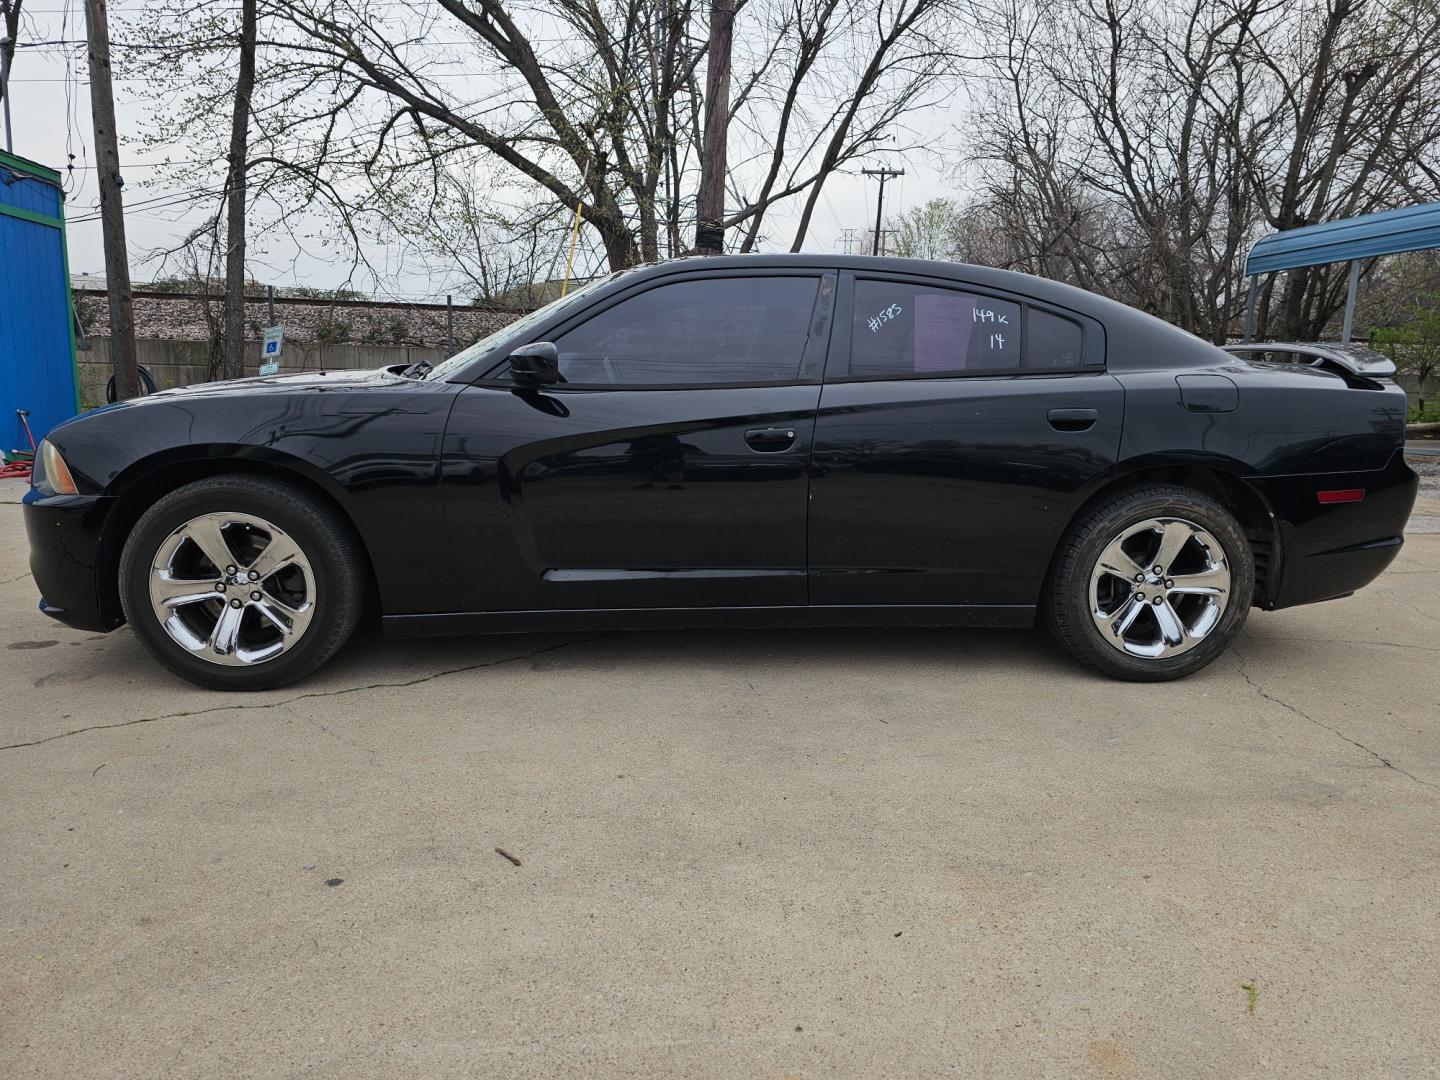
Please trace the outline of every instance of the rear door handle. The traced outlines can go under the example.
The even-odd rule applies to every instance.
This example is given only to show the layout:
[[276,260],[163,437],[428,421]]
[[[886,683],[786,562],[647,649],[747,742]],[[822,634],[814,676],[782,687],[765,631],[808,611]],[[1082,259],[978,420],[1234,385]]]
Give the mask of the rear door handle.
[[771,427],[773,428],[752,429],[745,432],[745,440],[752,450],[761,453],[779,453],[790,449],[795,445],[797,433],[794,428]]
[[1060,431],[1083,431],[1088,429],[1098,421],[1099,415],[1098,410],[1086,408],[1056,408],[1048,411],[1048,419],[1051,426]]

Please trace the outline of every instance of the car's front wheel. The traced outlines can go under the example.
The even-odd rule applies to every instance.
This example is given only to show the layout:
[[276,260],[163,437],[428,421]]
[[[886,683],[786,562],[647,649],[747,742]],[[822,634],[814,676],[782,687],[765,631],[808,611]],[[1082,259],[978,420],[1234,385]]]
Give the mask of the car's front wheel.
[[282,481],[229,474],[189,483],[161,499],[140,518],[127,540],[120,561],[120,594],[125,614],[140,640],[160,662],[189,681],[214,689],[257,690],[283,685],[304,677],[332,656],[352,634],[363,607],[363,562],[350,531],[331,509],[302,489]]
[[1214,660],[1238,633],[1248,613],[1254,586],[1254,558],[1240,524],[1223,505],[1199,491],[1157,483],[1131,489],[1093,507],[1072,527],[1055,560],[1046,607],[1046,621],[1057,640],[1081,661],[1113,677],[1138,681],[1158,681],[1186,676]]

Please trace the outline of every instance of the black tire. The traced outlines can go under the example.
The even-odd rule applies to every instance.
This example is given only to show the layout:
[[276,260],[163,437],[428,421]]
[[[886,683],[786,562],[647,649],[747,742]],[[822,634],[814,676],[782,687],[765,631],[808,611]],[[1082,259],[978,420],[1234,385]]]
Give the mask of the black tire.
[[[1222,653],[1243,626],[1251,604],[1255,576],[1253,554],[1242,529],[1232,514],[1214,498],[1193,489],[1163,484],[1148,484],[1120,492],[1083,512],[1059,547],[1048,581],[1043,612],[1045,624],[1059,643],[1081,662],[1111,677],[1132,681],[1162,681],[1181,678],[1207,665]],[[1153,518],[1172,518],[1192,522],[1207,532],[1220,546],[1231,577],[1224,612],[1199,642],[1178,655],[1150,657],[1132,655],[1111,644],[1091,616],[1090,577],[1107,546],[1129,528]]]
[[[119,582],[122,607],[137,637],[158,661],[186,680],[209,689],[254,691],[286,685],[307,676],[335,654],[353,633],[363,610],[367,564],[351,529],[332,509],[299,486],[278,480],[247,475],[223,475],[187,484],[157,501],[138,521],[126,541],[120,561]],[[199,515],[216,513],[251,514],[272,522],[298,544],[314,576],[314,610],[308,625],[295,643],[276,656],[245,666],[222,666],[197,656],[171,638],[152,608],[149,589],[152,564],[163,543],[180,527]]]
[[[140,385],[141,396],[146,396],[157,392],[157,385],[151,373],[143,366],[136,366]],[[106,393],[106,402],[113,404],[117,401],[116,380],[112,374],[107,382]]]

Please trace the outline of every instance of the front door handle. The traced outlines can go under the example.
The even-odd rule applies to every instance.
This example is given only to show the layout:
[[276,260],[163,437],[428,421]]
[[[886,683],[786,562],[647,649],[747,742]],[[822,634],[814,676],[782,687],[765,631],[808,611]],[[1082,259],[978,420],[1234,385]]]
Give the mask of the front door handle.
[[1088,429],[1099,420],[1098,410],[1086,408],[1056,408],[1048,411],[1048,419],[1051,426],[1060,431],[1083,431]]
[[796,430],[792,428],[773,428],[752,429],[745,432],[745,440],[752,450],[761,453],[778,453],[791,449],[796,441]]

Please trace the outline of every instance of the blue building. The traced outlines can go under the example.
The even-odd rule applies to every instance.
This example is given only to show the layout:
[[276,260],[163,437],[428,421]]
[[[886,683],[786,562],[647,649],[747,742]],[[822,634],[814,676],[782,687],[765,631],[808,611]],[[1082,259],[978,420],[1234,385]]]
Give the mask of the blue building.
[[36,441],[57,424],[79,412],[75,357],[74,325],[69,290],[63,212],[63,194],[58,173],[30,161],[0,151],[0,450],[29,449],[17,410],[27,410]]

